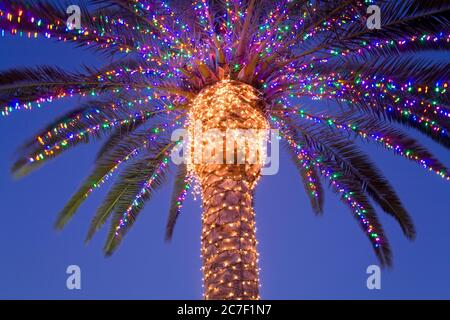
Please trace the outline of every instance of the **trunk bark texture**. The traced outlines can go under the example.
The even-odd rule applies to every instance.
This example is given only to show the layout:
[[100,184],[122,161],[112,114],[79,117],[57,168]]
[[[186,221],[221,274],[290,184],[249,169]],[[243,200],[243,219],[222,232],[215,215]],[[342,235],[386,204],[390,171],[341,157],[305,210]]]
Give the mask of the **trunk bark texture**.
[[[261,163],[248,161],[247,156],[244,162],[239,162],[236,156],[234,162],[226,162],[227,153],[236,151],[240,146],[235,146],[233,150],[227,150],[221,146],[217,146],[217,150],[224,150],[222,163],[200,162],[193,162],[187,166],[197,177],[201,187],[203,212],[202,219],[202,254],[205,292],[205,299],[259,299],[259,278],[258,259],[255,222],[255,214],[253,208],[253,195],[254,189],[260,177]],[[188,130],[193,132],[194,126],[200,123],[202,132],[213,129],[224,133],[231,129],[256,130],[267,130],[269,126],[264,113],[264,101],[254,88],[246,84],[229,80],[224,80],[204,90],[197,96],[190,111],[189,118]],[[256,144],[261,141],[261,137],[253,137],[249,144]],[[248,148],[244,154],[249,155]],[[201,144],[205,144],[204,139]]]

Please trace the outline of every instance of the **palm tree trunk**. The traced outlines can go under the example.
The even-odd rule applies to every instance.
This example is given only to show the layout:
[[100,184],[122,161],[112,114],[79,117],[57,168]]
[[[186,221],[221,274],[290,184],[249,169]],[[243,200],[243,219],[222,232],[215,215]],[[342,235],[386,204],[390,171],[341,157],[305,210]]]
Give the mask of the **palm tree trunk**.
[[255,216],[253,208],[253,189],[259,175],[259,167],[250,165],[205,165],[199,175],[202,186],[203,207],[202,228],[202,252],[205,294],[205,298],[214,300],[237,299],[253,300],[259,298],[258,255],[256,247],[257,243],[255,235]]
[[[259,299],[258,255],[256,250],[255,221],[253,206],[253,192],[261,173],[261,163],[249,161],[247,157],[249,149],[245,149],[245,161],[241,162],[234,158],[227,158],[230,152],[234,153],[239,146],[233,144],[231,148],[215,145],[225,141],[219,139],[212,141],[202,137],[201,144],[191,143],[189,150],[195,149],[202,144],[214,144],[215,150],[224,151],[218,158],[224,160],[219,163],[204,162],[198,163],[191,159],[188,163],[188,170],[196,176],[201,187],[203,207],[202,226],[202,252],[205,294],[205,299]],[[203,133],[211,129],[225,133],[233,129],[254,130],[266,130],[270,127],[263,113],[265,104],[259,92],[247,84],[230,80],[223,80],[205,89],[196,97],[190,110],[188,128],[189,132],[194,133],[199,122]],[[258,136],[245,146],[258,145],[264,138]]]

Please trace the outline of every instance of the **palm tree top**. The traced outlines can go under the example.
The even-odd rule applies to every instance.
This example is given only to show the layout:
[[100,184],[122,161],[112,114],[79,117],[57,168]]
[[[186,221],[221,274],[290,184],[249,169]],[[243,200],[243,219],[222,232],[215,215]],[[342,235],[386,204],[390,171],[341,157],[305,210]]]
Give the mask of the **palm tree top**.
[[[143,0],[90,0],[82,8],[81,30],[69,30],[66,24],[68,4],[26,0],[17,1],[7,0],[0,3],[0,33],[32,38],[43,37],[89,49],[109,59],[98,69],[83,67],[69,71],[53,66],[11,69],[0,73],[0,108],[3,116],[9,116],[20,110],[29,110],[39,105],[73,96],[85,97],[84,102],[50,124],[23,145],[20,157],[13,166],[14,175],[23,176],[79,144],[106,137],[97,157],[92,171],[61,212],[56,223],[57,228],[63,228],[87,197],[113,175],[117,175],[115,183],[93,218],[87,240],[110,218],[111,224],[105,247],[106,255],[112,254],[157,188],[165,182],[169,167],[169,157],[175,145],[169,138],[175,128],[182,127],[196,97],[207,88],[226,80],[244,83],[254,88],[265,102],[262,112],[272,127],[277,129],[299,172],[314,211],[319,214],[323,209],[323,182],[327,183],[349,208],[370,241],[380,262],[385,265],[392,264],[389,243],[378,220],[373,203],[395,218],[408,238],[414,238],[415,232],[411,218],[394,190],[379,168],[358,147],[357,140],[373,143],[409,160],[447,180],[450,176],[446,167],[412,136],[412,132],[424,134],[447,149],[450,145],[450,101],[448,86],[450,65],[426,54],[430,51],[448,53],[450,43],[449,4],[447,0],[364,1],[264,0],[205,0],[183,1]],[[181,165],[176,174],[167,227],[166,238],[171,239],[176,221],[189,190],[193,188],[192,173]],[[382,12],[382,29],[369,30],[366,25],[367,7],[372,4],[380,5]]]

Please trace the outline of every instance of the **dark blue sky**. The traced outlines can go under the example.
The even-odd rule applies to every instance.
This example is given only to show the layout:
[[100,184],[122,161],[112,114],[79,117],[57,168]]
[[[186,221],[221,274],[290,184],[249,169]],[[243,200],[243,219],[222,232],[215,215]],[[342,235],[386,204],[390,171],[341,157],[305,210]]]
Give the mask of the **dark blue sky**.
[[[87,247],[83,242],[91,218],[107,189],[96,191],[61,234],[52,229],[57,214],[90,170],[99,144],[83,145],[49,163],[40,170],[19,181],[13,181],[10,171],[16,148],[51,120],[76,106],[78,99],[72,99],[46,105],[40,109],[15,113],[7,118],[0,118],[0,167],[1,221],[0,298],[77,299],[81,298],[130,299],[198,299],[202,297],[200,249],[200,201],[189,200],[177,225],[173,242],[169,244],[163,242],[171,185],[158,192],[153,202],[149,203],[117,253],[112,258],[103,258],[102,250],[106,229],[102,230]],[[296,170],[283,154],[279,174],[262,178],[256,194],[256,204],[262,288],[262,297],[268,299],[353,298],[359,299],[398,298],[450,298],[450,192],[449,183],[409,162],[377,147],[364,146],[392,182],[414,219],[418,233],[416,241],[411,243],[404,238],[394,220],[379,211],[394,252],[394,268],[382,272],[382,290],[370,292],[366,287],[366,268],[377,261],[365,236],[347,209],[334,194],[327,192],[324,217],[315,217],[311,210]],[[21,66],[52,64],[71,70],[81,64],[98,65],[107,61],[84,50],[42,39],[36,40],[6,37],[0,39],[0,70]],[[72,264],[80,265],[82,273],[82,290],[69,291],[66,287],[66,267]],[[450,153],[426,139],[421,138],[445,164],[450,165]]]

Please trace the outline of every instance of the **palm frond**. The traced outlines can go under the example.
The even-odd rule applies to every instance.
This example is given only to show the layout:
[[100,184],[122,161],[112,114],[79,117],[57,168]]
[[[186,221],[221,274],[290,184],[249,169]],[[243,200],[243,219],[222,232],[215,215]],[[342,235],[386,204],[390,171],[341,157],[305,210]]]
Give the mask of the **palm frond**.
[[88,143],[93,140],[98,139],[108,134],[115,128],[129,128],[146,122],[151,118],[155,116],[154,112],[136,109],[130,114],[130,109],[116,99],[97,100],[89,101],[82,106],[60,117],[38,133],[24,145],[20,151],[21,156],[14,164],[11,171],[18,177],[22,177],[36,169],[49,160],[54,158],[82,143]]
[[174,181],[172,195],[170,203],[170,207],[166,227],[165,237],[166,241],[170,241],[172,239],[175,225],[180,214],[180,211],[183,200],[183,195],[186,191],[187,177],[187,166],[183,164],[178,166],[177,173]]
[[[113,25],[107,22],[114,19],[114,12],[104,10],[92,12],[84,1],[77,3],[81,10],[81,30],[69,30],[66,24],[68,16],[66,12],[67,8],[74,3],[67,1],[59,1],[56,3],[40,0],[10,0],[3,3],[0,11],[14,15],[14,19],[6,19],[0,15],[0,29],[9,30],[14,34],[18,32],[28,34],[28,37],[37,37],[38,35],[58,41],[71,42],[80,47],[89,48],[97,52],[111,54],[111,55],[120,53],[124,50],[130,50],[134,48],[134,44],[130,38],[135,39],[125,26],[119,25]],[[127,16],[128,23],[133,23]],[[121,36],[116,35],[120,29]],[[121,13],[120,18],[126,18]]]
[[[77,191],[68,202],[59,215],[54,227],[61,230],[73,216],[81,205],[92,192],[94,189],[99,187],[108,180],[113,173],[118,170],[119,166],[137,157],[143,153],[157,154],[162,146],[158,144],[150,146],[145,139],[146,133],[135,134],[131,139],[128,137],[123,139],[117,144],[113,150],[106,152],[96,160],[94,168],[92,172]],[[89,231],[89,239],[96,230]]]
[[[291,156],[292,160],[296,166],[302,180],[305,192],[308,196],[311,206],[313,210],[316,214],[323,214],[324,193],[322,185],[319,174],[316,168],[312,164],[308,163],[301,163],[298,158],[298,156],[293,150],[291,146],[283,144]],[[296,142],[299,146],[302,143],[297,139]],[[296,139],[295,134],[292,138]]]
[[5,112],[10,112],[10,109],[25,108],[32,102],[41,102],[50,101],[56,98],[73,96],[74,95],[99,94],[113,89],[128,88],[133,84],[119,81],[113,82],[103,81],[98,81],[95,75],[63,71],[60,67],[43,66],[35,68],[29,68],[13,69],[6,71],[0,73],[0,105],[4,108]]
[[340,168],[331,162],[324,161],[320,166],[322,175],[330,180],[329,172],[331,167],[334,173],[331,177],[330,186],[335,193],[340,194],[343,202],[353,211],[353,215],[373,246],[373,249],[382,266],[392,266],[392,254],[389,242],[378,219],[376,212],[367,196],[361,190],[364,188],[355,180],[353,175],[342,172]]
[[114,211],[114,214],[111,221],[111,225],[104,248],[104,251],[107,256],[111,255],[117,248],[125,235],[133,225],[144,206],[145,202],[149,200],[153,195],[154,191],[162,185],[165,181],[165,170],[159,171],[161,165],[165,159],[151,157],[139,160],[129,166],[116,183],[97,212],[92,222],[90,231],[96,231]]
[[[403,38],[425,34],[437,34],[442,32],[442,26],[448,26],[450,5],[444,0],[425,2],[418,0],[412,0],[410,1],[386,1],[382,5],[383,21],[381,30],[371,30],[365,27],[362,20],[356,20],[360,23],[343,24],[335,29],[327,30],[326,36],[314,45],[304,50],[299,54],[291,58],[289,61],[296,61],[310,55],[315,55],[338,50],[350,53],[357,52],[362,43],[371,43],[378,40]],[[365,16],[365,11],[360,11],[361,16]]]
[[[316,116],[306,113],[301,109],[300,114],[304,119],[308,119],[316,125],[322,125],[325,130],[331,130],[332,133],[339,132],[338,134],[344,134],[352,139],[361,138],[361,140],[375,143],[418,164],[428,170],[433,169],[431,170],[444,177],[448,176],[449,169],[438,159],[424,146],[405,132],[394,127],[390,124],[372,116],[355,112],[344,112],[334,117],[329,115],[323,114]],[[274,113],[279,116],[279,113],[273,110]]]
[[[376,213],[367,196],[363,182],[355,178],[354,174],[345,170],[332,159],[330,160],[317,153],[309,144],[304,135],[298,135],[291,125],[282,121],[283,123],[281,130],[283,138],[287,141],[292,150],[294,162],[302,162],[305,158],[307,162],[317,168],[324,179],[329,180],[329,187],[336,193],[341,195],[341,199],[351,210],[355,218],[373,246],[374,252],[382,265],[391,266],[391,252],[389,243],[379,222]],[[290,135],[296,135],[295,139]]]
[[352,177],[354,182],[359,181],[363,193],[367,192],[370,197],[379,204],[384,211],[394,217],[401,227],[405,235],[409,238],[415,238],[415,229],[411,218],[402,204],[397,194],[378,168],[352,143],[338,134],[324,131],[319,131],[305,124],[301,129],[297,127],[300,131],[310,149],[312,149],[323,155],[327,161],[334,162],[340,167],[342,171],[348,174]]

